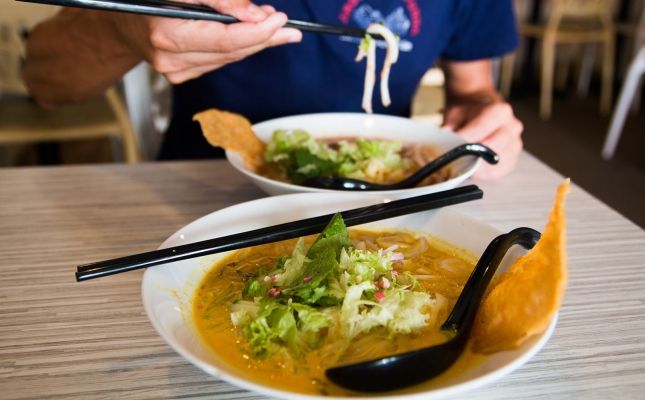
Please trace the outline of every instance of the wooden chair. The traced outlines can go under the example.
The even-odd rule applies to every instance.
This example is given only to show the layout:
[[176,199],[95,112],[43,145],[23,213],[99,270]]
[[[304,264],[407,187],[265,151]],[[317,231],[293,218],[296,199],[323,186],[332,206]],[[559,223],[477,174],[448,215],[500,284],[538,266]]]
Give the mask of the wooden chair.
[[499,59],[499,65],[499,84],[498,84],[501,95],[507,100],[510,96],[512,82],[514,66],[516,57],[516,55],[514,52],[505,55]]
[[411,119],[424,123],[431,126],[440,126],[443,121],[443,110],[445,102],[444,95],[444,82],[445,78],[443,72],[440,68],[435,67],[426,72],[421,81],[413,99],[411,109]]
[[[612,19],[612,0],[552,0],[551,5],[551,10],[545,23],[529,23],[520,21],[519,28],[521,35],[541,39],[541,71],[540,114],[543,119],[549,119],[552,112],[552,97],[555,67],[556,44],[600,44],[603,50],[602,61],[602,78],[600,111],[604,114],[608,114],[611,109],[612,93],[612,81],[614,73],[615,29]],[[508,68],[512,69],[513,59],[511,55],[506,59],[502,68],[502,92],[507,95],[510,91],[510,82],[512,75]]]
[[33,102],[30,98],[20,76],[20,66],[25,54],[24,42],[21,33],[21,23],[12,21],[0,22],[0,145],[17,144],[29,144],[45,142],[108,137],[120,142],[125,160],[131,163],[137,162],[141,160],[138,142],[130,122],[124,103],[115,87],[108,89],[103,97],[98,99],[82,103],[58,107],[52,110],[45,110]]

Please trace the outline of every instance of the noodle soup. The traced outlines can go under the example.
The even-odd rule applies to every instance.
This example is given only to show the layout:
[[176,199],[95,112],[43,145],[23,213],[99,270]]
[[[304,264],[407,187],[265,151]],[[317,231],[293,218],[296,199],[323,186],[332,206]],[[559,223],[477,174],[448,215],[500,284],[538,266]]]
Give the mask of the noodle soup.
[[[422,326],[408,333],[402,332],[395,334],[385,326],[375,326],[358,333],[349,339],[341,334],[343,310],[334,315],[316,345],[296,354],[286,344],[266,357],[259,356],[242,329],[234,325],[231,310],[238,306],[249,286],[249,282],[262,282],[273,275],[269,272],[286,255],[294,254],[300,242],[292,240],[245,249],[232,253],[213,267],[200,283],[193,299],[193,319],[199,333],[210,349],[250,380],[265,385],[297,392],[321,395],[352,395],[349,391],[335,386],[324,377],[325,369],[333,366],[411,350],[443,342],[449,338],[439,329],[454,304],[476,261],[475,256],[428,235],[405,231],[371,231],[354,229],[348,231],[352,246],[359,251],[382,255],[388,252],[395,254],[391,270],[375,278],[375,293],[364,296],[362,302],[368,304],[361,312],[365,315],[383,306],[388,299],[379,298],[378,293],[385,293],[395,285],[395,280],[402,279],[401,287],[406,290],[408,285],[416,285],[415,292],[432,299],[422,307],[426,317]],[[304,246],[310,249],[315,240],[313,236],[304,239]],[[354,282],[349,287],[355,287],[366,282]],[[316,308],[324,311],[335,306]],[[405,308],[396,313],[405,314]],[[463,368],[463,358],[458,364]],[[277,286],[271,281],[272,290]],[[346,300],[339,307],[344,309]],[[291,304],[290,298],[283,301]]]
[[[435,145],[427,143],[417,143],[366,137],[346,136],[318,138],[301,129],[278,129],[273,132],[266,146],[263,156],[264,162],[256,169],[257,173],[268,178],[283,182],[299,184],[310,178],[329,176],[358,179],[377,184],[392,184],[400,182],[443,153]],[[452,177],[451,168],[447,166],[432,174],[416,186],[420,187],[447,181]]]
[[[398,141],[405,147],[411,145],[428,146],[433,148],[437,154],[443,154],[456,147],[466,143],[463,138],[448,130],[425,124],[406,118],[380,114],[348,113],[319,113],[278,118],[253,125],[253,131],[257,138],[266,144],[270,143],[273,134],[278,130],[303,130],[316,140],[324,141],[340,137],[371,140]],[[265,176],[257,168],[266,162],[263,156],[259,165],[249,166],[244,156],[236,152],[227,150],[226,157],[231,166],[248,178],[262,190],[271,195],[306,192],[328,192],[328,189],[306,186],[291,179],[286,174],[279,178]],[[452,161],[447,168],[449,173],[439,179],[428,184],[423,183],[412,188],[378,191],[378,193],[394,198],[402,198],[451,189],[468,179],[478,169],[482,162],[479,157],[468,156]],[[356,179],[367,180],[360,177],[353,177]]]

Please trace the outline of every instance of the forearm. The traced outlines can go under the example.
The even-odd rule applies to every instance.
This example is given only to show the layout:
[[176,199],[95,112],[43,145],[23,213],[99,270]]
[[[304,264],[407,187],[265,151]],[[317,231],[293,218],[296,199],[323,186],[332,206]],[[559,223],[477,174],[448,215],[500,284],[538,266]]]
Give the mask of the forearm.
[[493,102],[502,100],[501,96],[496,89],[492,77],[492,63],[488,60],[479,60],[481,61],[463,62],[443,62],[443,69],[446,76],[446,103],[449,105],[467,102]]
[[23,74],[26,85],[37,102],[45,106],[53,106],[68,102],[80,101],[99,95],[116,82],[141,60],[121,39],[110,13],[75,9],[66,9],[53,18],[40,24],[30,33],[27,44],[27,55]]

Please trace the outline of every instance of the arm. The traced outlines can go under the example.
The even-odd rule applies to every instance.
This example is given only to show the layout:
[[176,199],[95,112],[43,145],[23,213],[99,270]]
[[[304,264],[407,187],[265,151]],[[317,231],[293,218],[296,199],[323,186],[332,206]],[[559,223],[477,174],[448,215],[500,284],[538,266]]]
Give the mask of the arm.
[[495,179],[507,174],[514,168],[522,148],[521,134],[523,130],[523,125],[514,115],[511,106],[505,102],[496,90],[492,81],[491,64],[490,60],[480,60],[464,62],[445,62],[443,67],[446,77],[446,106],[444,114],[444,126],[455,131],[469,142],[479,142],[490,147],[500,155],[500,162],[493,166],[486,164],[477,172],[476,177],[487,179]]
[[258,7],[246,0],[208,0],[204,2],[218,11],[233,15],[244,22],[228,25],[215,22],[171,19],[128,14],[77,9],[65,9],[55,17],[37,26],[30,34],[27,44],[27,57],[24,69],[24,79],[35,100],[45,106],[52,106],[66,102],[79,101],[99,95],[121,78],[123,74],[141,61],[147,61],[173,83],[180,83],[232,62],[237,61],[270,46],[280,45],[301,40],[301,33],[295,29],[282,28],[288,18],[283,13],[279,13],[269,6]]
[[100,94],[119,79],[122,75],[137,64],[141,60],[125,44],[119,41],[116,27],[105,13],[78,9],[65,9],[61,13],[37,26],[30,34],[27,44],[27,57],[23,72],[23,76],[26,84],[37,101],[43,105],[49,106],[70,101],[80,101]]

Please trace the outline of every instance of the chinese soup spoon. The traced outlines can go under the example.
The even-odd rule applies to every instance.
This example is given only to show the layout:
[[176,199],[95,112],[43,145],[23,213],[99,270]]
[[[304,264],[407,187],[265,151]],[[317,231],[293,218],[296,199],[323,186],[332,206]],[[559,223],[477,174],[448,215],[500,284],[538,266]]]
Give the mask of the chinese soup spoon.
[[479,305],[488,285],[509,248],[517,243],[527,249],[532,248],[540,238],[540,233],[530,228],[520,227],[497,237],[487,246],[465,285],[451,313],[440,328],[453,338],[444,343],[403,353],[327,369],[326,376],[337,385],[357,391],[372,392],[392,390],[416,384],[436,376],[449,368],[458,358],[466,346]]
[[482,158],[490,164],[496,164],[499,160],[499,156],[492,150],[484,145],[476,143],[471,143],[458,146],[448,151],[427,164],[405,179],[397,183],[391,184],[378,184],[356,179],[333,176],[325,176],[310,178],[305,180],[302,185],[306,186],[337,190],[364,191],[387,190],[395,190],[415,187],[427,177],[446,165],[459,158],[468,155],[473,155]]

